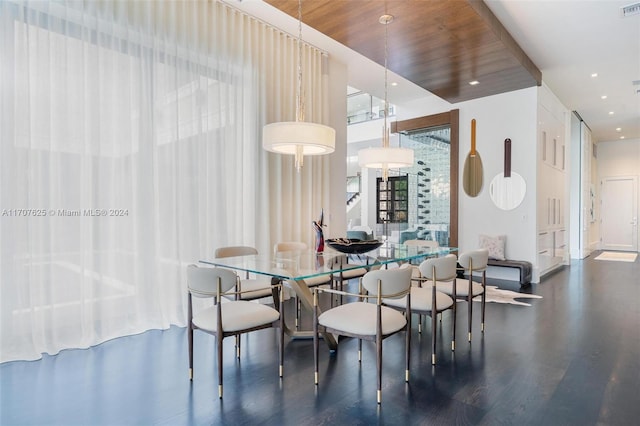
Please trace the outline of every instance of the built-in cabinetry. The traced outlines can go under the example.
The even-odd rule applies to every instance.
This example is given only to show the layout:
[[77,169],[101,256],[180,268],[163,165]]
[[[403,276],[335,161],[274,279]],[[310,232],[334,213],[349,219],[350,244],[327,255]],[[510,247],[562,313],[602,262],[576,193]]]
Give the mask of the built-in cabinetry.
[[547,273],[565,262],[568,258],[567,227],[566,213],[567,209],[567,181],[566,177],[567,159],[565,112],[561,106],[549,92],[543,87],[541,91],[540,101],[538,107],[538,131],[537,216],[537,255],[538,267],[540,275]]
[[[566,160],[566,148],[562,136],[558,134],[551,129],[543,129],[540,131],[541,145],[541,154],[543,163],[559,170],[565,170]],[[547,110],[546,113],[550,113]]]

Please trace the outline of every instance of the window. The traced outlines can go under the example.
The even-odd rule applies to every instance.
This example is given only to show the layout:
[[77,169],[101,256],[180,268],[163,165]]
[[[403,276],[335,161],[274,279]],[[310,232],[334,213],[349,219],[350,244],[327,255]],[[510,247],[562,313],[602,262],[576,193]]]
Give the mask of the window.
[[401,176],[389,177],[386,183],[381,178],[377,178],[377,223],[406,223],[408,220],[408,176]]
[[[362,122],[384,118],[384,100],[378,98],[369,94],[359,91],[347,94],[347,123],[350,124],[362,123]],[[389,107],[389,116],[395,116],[395,106],[390,104]]]
[[402,170],[409,175],[409,188],[410,192],[408,222],[412,228],[418,229],[418,238],[435,239],[443,246],[457,247],[458,243],[458,230],[457,226],[458,210],[458,165],[459,149],[458,144],[459,110],[453,110],[448,112],[392,123],[392,130],[400,134],[400,146],[414,149],[416,162],[414,168]]

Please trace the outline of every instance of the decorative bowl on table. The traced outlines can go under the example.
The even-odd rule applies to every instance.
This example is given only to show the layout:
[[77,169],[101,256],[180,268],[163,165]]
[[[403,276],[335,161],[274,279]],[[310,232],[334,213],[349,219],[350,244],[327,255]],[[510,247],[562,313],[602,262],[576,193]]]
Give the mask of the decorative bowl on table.
[[342,238],[337,238],[335,239],[327,239],[326,242],[330,247],[342,253],[351,254],[362,254],[379,248],[383,243],[382,241],[374,240],[366,240]]

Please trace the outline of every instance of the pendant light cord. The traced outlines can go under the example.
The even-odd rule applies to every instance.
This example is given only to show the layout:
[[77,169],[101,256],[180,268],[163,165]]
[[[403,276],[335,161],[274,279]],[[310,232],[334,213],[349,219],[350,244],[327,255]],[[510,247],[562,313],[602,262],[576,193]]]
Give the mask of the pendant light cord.
[[[263,126],[262,142],[263,148],[268,151],[283,154],[293,154],[295,158],[295,167],[299,172],[302,168],[305,155],[320,155],[329,154],[335,151],[335,129],[323,124],[311,122],[305,122],[303,79],[303,51],[302,28],[302,0],[298,0],[297,75],[297,86],[292,87],[296,93],[295,106],[295,122],[290,120],[271,123]],[[287,64],[294,65],[288,69],[296,73],[295,65],[289,59],[295,60],[295,49],[291,49],[291,54],[284,53]],[[293,36],[288,38],[290,47],[295,48]],[[315,51],[309,48],[307,56],[316,56]],[[314,78],[308,81],[316,82]],[[324,82],[320,83],[324,88]],[[319,115],[323,115],[321,110]],[[285,91],[284,87],[280,90]],[[287,93],[291,94],[290,89]]]
[[382,181],[387,182],[390,168],[395,168],[409,167],[413,166],[414,158],[414,153],[412,149],[399,147],[390,147],[390,133],[388,123],[389,110],[388,93],[388,67],[389,57],[388,28],[385,26],[393,21],[394,17],[388,14],[379,17],[379,23],[385,25],[384,40],[384,117],[382,140],[382,147],[378,148],[366,148],[358,151],[358,163],[361,167],[381,169],[382,173]]
[[298,62],[297,66],[298,78],[298,91],[297,95],[296,116],[296,121],[304,121],[304,108],[302,92],[302,0],[299,0],[298,9]]
[[388,106],[387,94],[388,86],[388,25],[391,21],[390,18],[386,18],[385,23],[385,32],[384,55],[384,99],[385,104],[384,107],[384,116],[383,139],[383,147],[389,147],[389,136],[387,120],[389,111]]

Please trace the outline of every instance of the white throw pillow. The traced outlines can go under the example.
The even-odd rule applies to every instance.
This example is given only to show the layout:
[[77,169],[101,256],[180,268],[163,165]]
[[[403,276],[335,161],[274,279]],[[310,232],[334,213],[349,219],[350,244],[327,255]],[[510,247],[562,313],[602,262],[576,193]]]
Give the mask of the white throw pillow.
[[505,250],[506,236],[504,235],[493,237],[485,235],[479,235],[479,244],[480,248],[488,249],[489,255],[489,259],[501,260],[505,260]]

